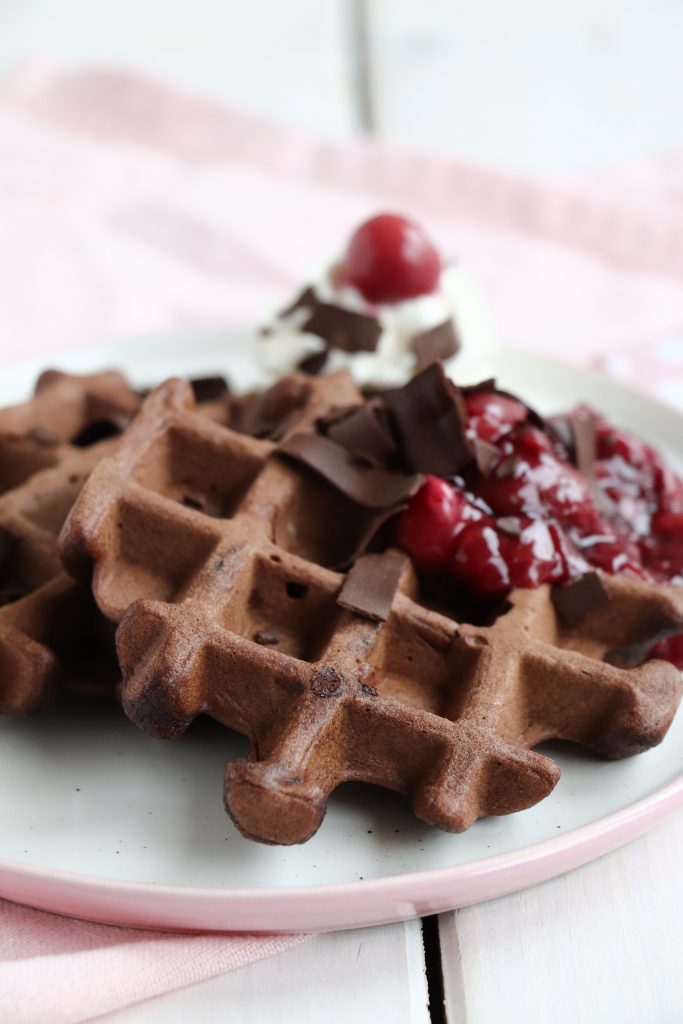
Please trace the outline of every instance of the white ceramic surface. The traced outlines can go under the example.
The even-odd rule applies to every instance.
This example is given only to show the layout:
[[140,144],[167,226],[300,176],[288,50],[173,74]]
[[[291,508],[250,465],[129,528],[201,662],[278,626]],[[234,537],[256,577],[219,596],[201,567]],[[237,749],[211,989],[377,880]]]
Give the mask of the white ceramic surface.
[[[221,790],[223,761],[246,750],[246,742],[208,721],[197,722],[186,737],[172,743],[152,740],[138,732],[115,708],[57,710],[29,720],[0,719],[0,895],[43,908],[94,919],[152,927],[276,930],[353,927],[454,908],[543,880],[615,847],[683,803],[683,715],[678,716],[665,742],[657,749],[624,762],[606,763],[563,745],[552,748],[564,775],[554,793],[539,806],[513,816],[482,821],[462,836],[446,835],[414,821],[401,797],[368,787],[345,785],[332,797],[323,827],[309,843],[295,848],[266,847],[242,840],[222,810]],[[640,432],[683,466],[683,421],[676,413],[587,372],[509,351],[498,356],[495,369],[501,383],[547,412],[584,399]],[[248,386],[256,371],[240,334],[220,332],[155,338],[70,352],[50,363],[75,371],[120,364],[141,386],[173,373],[226,372],[238,386]],[[20,364],[2,370],[0,404],[24,397],[39,366]]]

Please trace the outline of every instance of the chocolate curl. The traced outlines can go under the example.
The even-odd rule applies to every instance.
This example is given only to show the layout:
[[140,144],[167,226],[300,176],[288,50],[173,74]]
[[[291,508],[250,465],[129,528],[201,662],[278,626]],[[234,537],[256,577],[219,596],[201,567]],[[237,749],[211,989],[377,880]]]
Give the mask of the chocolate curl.
[[405,464],[409,471],[433,474],[444,477],[456,476],[475,457],[472,445],[466,434],[467,411],[460,391],[445,374],[441,364],[434,362],[402,388],[385,392],[383,398],[390,414]]
[[570,627],[580,626],[584,620],[608,602],[608,595],[600,575],[596,571],[591,571],[560,585],[556,585],[552,588],[551,595],[554,608],[563,622]]
[[357,504],[370,509],[385,509],[400,505],[416,492],[424,480],[420,474],[408,475],[362,463],[341,445],[319,434],[298,433],[286,440],[278,449],[278,453],[295,459],[311,468]]
[[385,407],[380,399],[373,398],[360,405],[340,411],[320,424],[325,435],[345,448],[362,461],[374,466],[386,468],[391,461],[395,460],[397,448],[390,431]]
[[386,621],[389,616],[395,595],[403,575],[410,563],[407,557],[395,549],[391,549],[381,554],[365,554],[358,558],[346,577],[341,591],[337,599],[337,604],[346,609],[375,621]]
[[432,328],[415,335],[412,344],[412,349],[416,357],[417,370],[422,370],[433,362],[446,360],[459,352],[461,347],[461,341],[457,334],[453,320],[449,319]]

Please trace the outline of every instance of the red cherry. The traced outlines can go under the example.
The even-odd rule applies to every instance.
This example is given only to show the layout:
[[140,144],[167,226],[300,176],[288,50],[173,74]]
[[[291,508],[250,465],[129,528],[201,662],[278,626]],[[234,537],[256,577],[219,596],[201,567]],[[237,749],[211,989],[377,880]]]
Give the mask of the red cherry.
[[409,506],[398,518],[395,529],[394,544],[408,554],[419,569],[432,570],[442,568],[446,564],[455,531],[460,521],[465,503],[464,495],[442,479],[429,475],[419,492],[412,498]]
[[421,227],[415,222],[394,214],[382,214],[369,219],[358,228],[351,239],[341,271],[342,281],[355,287],[370,303],[391,303],[434,292],[438,284],[441,267],[440,257]]
[[468,394],[466,400],[468,416],[468,425],[480,439],[494,443],[514,427],[525,422],[528,415],[528,410],[522,403],[511,397],[492,392],[475,392]]
[[496,531],[491,520],[468,524],[458,537],[449,565],[450,571],[455,577],[468,582],[478,594],[489,596],[498,596],[510,589],[510,577],[506,554],[507,540]]

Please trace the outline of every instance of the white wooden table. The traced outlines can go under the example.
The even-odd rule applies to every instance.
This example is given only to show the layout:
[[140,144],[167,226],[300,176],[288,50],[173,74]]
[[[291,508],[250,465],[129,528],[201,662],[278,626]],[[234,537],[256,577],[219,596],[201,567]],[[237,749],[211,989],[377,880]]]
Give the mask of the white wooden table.
[[[565,176],[683,144],[683,4],[670,0],[574,0],[573,4],[491,0],[252,0],[247,4],[222,0],[95,3],[85,0],[0,0],[0,71],[29,53],[60,62],[106,62],[147,69],[240,105],[327,136],[343,138],[362,131],[542,174]],[[671,1024],[683,1021],[683,945],[680,926],[683,907],[683,814],[622,850],[543,886],[430,921],[322,936],[276,958],[106,1017],[108,1024],[167,1024],[234,1020],[248,1024],[285,1022],[448,1021],[452,1024],[513,1024],[517,1022]]]

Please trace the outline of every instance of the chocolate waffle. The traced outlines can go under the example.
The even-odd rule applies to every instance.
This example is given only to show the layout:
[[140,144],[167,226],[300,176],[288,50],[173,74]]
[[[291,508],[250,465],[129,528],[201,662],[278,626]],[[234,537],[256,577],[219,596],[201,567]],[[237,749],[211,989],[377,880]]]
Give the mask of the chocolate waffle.
[[107,623],[101,617],[88,590],[75,583],[63,571],[57,552],[57,538],[66,516],[90,471],[103,456],[112,453],[116,441],[108,436],[119,433],[139,407],[139,399],[119,375],[111,372],[80,378],[50,371],[40,377],[34,398],[26,404],[0,410],[0,712],[20,714],[35,710],[49,700],[59,686],[78,691],[109,690],[116,678],[116,662]]
[[[418,818],[452,832],[464,830],[482,815],[507,813],[531,806],[552,791],[560,771],[550,758],[530,749],[548,738],[570,740],[611,759],[637,753],[662,740],[681,696],[680,674],[659,660],[640,663],[655,640],[683,630],[683,593],[623,577],[592,576],[554,592],[547,586],[512,593],[507,611],[485,627],[464,623],[426,603],[408,560],[396,550],[360,554],[380,517],[420,486],[421,478],[345,462],[336,449],[337,471],[347,473],[347,495],[305,465],[306,433],[335,407],[358,404],[361,400],[349,377],[340,375],[317,379],[288,378],[262,399],[254,427],[254,406],[246,404],[239,429],[269,436],[254,437],[209,421],[198,412],[189,386],[172,380],[154,391],[115,452],[96,467],[64,527],[62,549],[66,565],[78,577],[90,576],[98,607],[119,626],[116,645],[123,674],[123,705],[133,721],[156,737],[176,737],[203,711],[251,739],[251,755],[226,766],[225,805],[243,835],[268,843],[304,842],[320,827],[329,793],[347,779],[373,783],[408,795]],[[263,412],[279,410],[266,430]],[[333,568],[355,558],[349,573]]]

